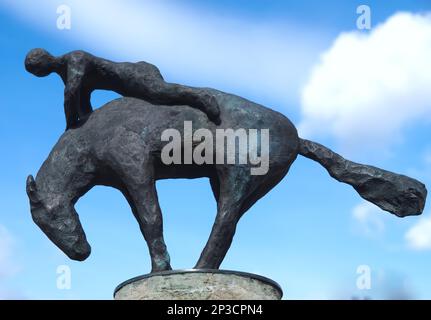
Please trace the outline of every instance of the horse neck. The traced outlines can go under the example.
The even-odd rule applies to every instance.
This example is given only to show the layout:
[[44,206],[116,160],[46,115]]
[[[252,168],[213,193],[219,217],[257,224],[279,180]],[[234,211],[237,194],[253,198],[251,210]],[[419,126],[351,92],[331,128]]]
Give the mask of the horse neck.
[[95,167],[91,158],[86,155],[82,148],[76,148],[75,144],[67,143],[61,143],[61,140],[53,149],[48,157],[40,169],[37,175],[36,180],[38,191],[49,197],[55,196],[58,200],[74,203],[83,195],[94,186]]

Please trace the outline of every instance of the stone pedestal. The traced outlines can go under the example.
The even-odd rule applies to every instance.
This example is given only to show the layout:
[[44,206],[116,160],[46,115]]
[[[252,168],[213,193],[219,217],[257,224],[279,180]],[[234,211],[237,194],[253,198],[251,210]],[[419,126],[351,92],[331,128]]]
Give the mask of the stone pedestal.
[[267,278],[257,275],[248,273],[224,270],[211,270],[191,269],[189,270],[177,270],[155,273],[136,277],[126,281],[119,285],[115,290],[114,295],[114,299],[119,300],[280,300],[283,294],[279,285],[275,282]]

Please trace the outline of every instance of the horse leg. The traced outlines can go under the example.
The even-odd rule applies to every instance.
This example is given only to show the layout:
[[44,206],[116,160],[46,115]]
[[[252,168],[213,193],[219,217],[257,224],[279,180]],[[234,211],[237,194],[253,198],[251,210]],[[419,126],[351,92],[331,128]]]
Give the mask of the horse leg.
[[[216,199],[218,196],[217,215],[209,239],[195,267],[202,269],[217,269],[222,262],[231,244],[236,228],[238,222],[243,213],[242,209],[243,201],[252,188],[250,176],[247,169],[235,167],[231,167],[219,175],[223,178],[218,180],[220,185],[219,194],[215,193]],[[212,185],[214,187],[218,184],[213,182]]]
[[141,181],[136,181],[138,176],[142,177],[144,175],[134,175],[134,181],[128,178],[126,185],[129,201],[131,204],[132,210],[138,222],[139,226],[148,246],[151,258],[152,268],[152,272],[171,270],[170,259],[164,239],[163,234],[163,222],[162,215],[158,200],[157,192],[155,186],[155,181],[151,173],[153,169],[144,170],[146,174],[145,179],[137,179]]
[[210,178],[211,186],[215,197],[218,202],[218,210],[215,222],[209,239],[203,251],[195,268],[210,269],[218,269],[224,258],[230,246],[239,220],[248,209],[268,192],[286,175],[288,168],[284,168],[280,170],[272,170],[263,176],[251,176],[248,169],[235,168],[231,168],[223,170],[216,176]]
[[161,210],[158,202],[157,191],[156,192],[154,181],[139,186],[139,188],[131,192],[132,197],[136,208],[136,212],[135,216],[139,224],[142,233],[148,245],[151,258],[152,268],[152,272],[171,270],[170,259],[164,239],[163,234],[163,222]]
[[154,175],[154,167],[152,157],[140,135],[124,128],[117,130],[115,136],[110,142],[112,159],[110,161],[111,169],[116,172],[120,181],[119,188],[126,197],[148,246],[151,258],[152,272],[167,270],[171,270],[169,255],[163,237],[163,225],[162,216],[158,201]]

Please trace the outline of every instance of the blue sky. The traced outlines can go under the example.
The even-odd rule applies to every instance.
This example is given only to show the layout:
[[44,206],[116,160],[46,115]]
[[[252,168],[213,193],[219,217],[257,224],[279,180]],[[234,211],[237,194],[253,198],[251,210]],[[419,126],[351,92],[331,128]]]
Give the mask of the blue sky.
[[[2,158],[0,228],[0,298],[61,299],[110,299],[116,285],[127,279],[150,271],[150,262],[145,242],[126,202],[118,191],[103,187],[95,187],[76,205],[93,252],[86,262],[72,262],[49,241],[31,220],[24,180],[29,173],[35,174],[64,129],[63,100],[63,85],[56,75],[39,79],[25,72],[22,61],[31,48],[42,47],[57,55],[76,49],[83,49],[112,60],[145,60],[156,64],[168,81],[200,86],[209,86],[240,95],[281,112],[298,125],[301,135],[323,143],[353,160],[371,164],[393,171],[413,176],[428,185],[431,181],[431,91],[426,87],[431,73],[431,18],[426,13],[431,10],[430,1],[367,1],[371,9],[372,29],[363,31],[356,29],[356,8],[364,2],[357,1],[272,1],[98,1],[43,1],[35,2],[0,0],[0,38],[2,44],[0,86],[2,90],[0,128]],[[423,216],[400,219],[363,202],[351,187],[332,180],[323,168],[310,160],[299,157],[284,180],[243,217],[222,268],[259,273],[280,283],[288,299],[322,299],[368,297],[385,299],[395,297],[431,298],[431,213],[427,206]],[[189,268],[194,265],[206,241],[214,219],[216,207],[207,179],[162,181],[157,184],[165,225],[165,236],[174,268]],[[61,4],[70,5],[72,25],[70,30],[58,30],[56,8]],[[72,285],[70,290],[59,290],[56,286],[58,265],[71,267]],[[356,268],[367,264],[371,270],[371,290],[358,290]],[[92,105],[99,106],[117,96],[107,92],[95,92]]]

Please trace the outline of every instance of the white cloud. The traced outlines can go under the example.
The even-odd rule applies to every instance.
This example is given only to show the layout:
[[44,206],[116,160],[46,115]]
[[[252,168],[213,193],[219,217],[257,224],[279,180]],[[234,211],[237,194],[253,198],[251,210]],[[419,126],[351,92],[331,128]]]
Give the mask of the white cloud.
[[376,206],[368,202],[364,201],[353,208],[352,215],[355,221],[355,229],[367,236],[375,236],[381,234],[385,228],[383,220],[381,216],[382,210]]
[[416,224],[407,231],[405,238],[409,247],[416,250],[431,250],[431,215],[420,219]]
[[[63,40],[72,40],[78,48],[82,47],[97,54],[116,59],[135,60],[146,60],[157,65],[169,81],[186,81],[198,86],[213,86],[219,89],[262,96],[286,105],[290,102],[298,100],[298,93],[302,83],[306,80],[305,73],[311,67],[321,51],[330,41],[323,30],[319,30],[319,36],[314,35],[316,31],[282,21],[278,22],[249,20],[225,15],[216,15],[203,9],[197,10],[190,6],[172,1],[126,1],[102,0],[82,1],[70,0],[34,2],[18,0],[4,0],[6,10],[16,12],[30,23],[34,24]],[[71,6],[71,30],[56,30],[56,9],[59,4],[66,4]]]
[[402,130],[414,120],[431,119],[431,15],[425,15],[406,13],[397,13],[367,33],[356,31],[340,34],[330,49],[322,55],[320,63],[316,65],[302,92],[301,105],[303,117],[300,127],[300,133],[305,136],[325,133],[334,136],[344,149],[348,149],[352,145],[362,149],[369,147],[380,148],[402,140]]

